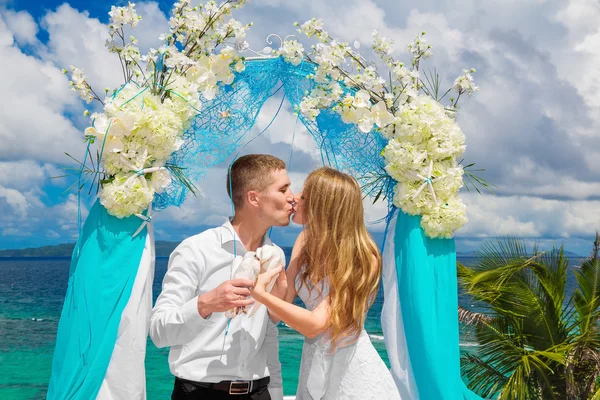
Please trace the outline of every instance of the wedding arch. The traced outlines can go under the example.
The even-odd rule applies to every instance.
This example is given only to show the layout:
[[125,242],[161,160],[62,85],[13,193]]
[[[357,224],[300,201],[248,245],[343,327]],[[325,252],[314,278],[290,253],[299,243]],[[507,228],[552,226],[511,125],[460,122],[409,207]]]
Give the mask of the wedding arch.
[[[357,41],[351,46],[328,35],[319,19],[297,25],[300,33],[317,42],[308,52],[294,35],[279,40],[279,48],[252,53],[244,39],[249,27],[229,17],[244,1],[209,2],[197,8],[182,0],[175,4],[168,34],[162,35],[163,47],[141,56],[134,38],[126,40],[127,32],[139,22],[134,6],[112,8],[107,45],[123,65],[124,85],[101,99],[86,80],[83,71],[71,66],[71,84],[84,100],[102,102],[102,112],[92,113],[92,125],[85,130],[87,149],[79,174],[79,190],[87,184],[99,186],[98,198],[84,223],[72,260],[67,294],[59,326],[48,398],[92,398],[102,392],[108,378],[144,381],[142,376],[132,376],[131,369],[113,365],[122,360],[141,360],[135,373],[143,375],[144,348],[127,351],[127,344],[145,339],[151,299],[143,283],[153,276],[154,248],[152,217],[155,212],[182,203],[208,169],[228,159],[246,140],[265,101],[281,91],[315,141],[325,164],[349,173],[359,181],[366,196],[388,203],[383,279],[385,301],[381,319],[392,372],[403,398],[442,399],[476,398],[460,379],[457,307],[456,261],[453,233],[466,223],[466,208],[457,195],[465,174],[459,160],[465,148],[465,137],[454,119],[460,97],[477,91],[469,69],[456,79],[451,90],[441,94],[439,75],[419,72],[420,61],[432,54],[423,31],[408,48],[412,58],[407,67],[392,57],[392,41],[374,32],[371,52],[379,57],[379,65],[363,56]],[[137,326],[125,328],[123,321],[133,303],[139,309]],[[455,93],[444,107],[441,103],[453,89]],[[93,147],[98,147],[96,160],[91,157]]]

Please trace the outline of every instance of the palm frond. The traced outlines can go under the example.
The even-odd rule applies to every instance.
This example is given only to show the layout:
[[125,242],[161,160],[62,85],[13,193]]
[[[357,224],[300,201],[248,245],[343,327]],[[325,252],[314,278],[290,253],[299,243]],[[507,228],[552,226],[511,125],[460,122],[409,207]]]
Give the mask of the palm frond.
[[578,286],[573,295],[573,302],[578,314],[579,325],[579,329],[582,334],[597,324],[600,319],[600,259],[590,258],[583,262],[581,266],[575,273]]
[[597,385],[597,389],[595,393],[594,393],[590,399],[591,400],[600,400],[600,385]]
[[469,383],[468,387],[480,395],[486,398],[490,398],[500,392],[503,387],[507,383],[508,379],[503,373],[476,355],[466,354],[461,359],[461,374],[466,377]]
[[468,325],[476,325],[484,323],[488,323],[492,320],[487,314],[481,313],[473,312],[464,308],[460,305],[458,308],[458,314],[459,322]]

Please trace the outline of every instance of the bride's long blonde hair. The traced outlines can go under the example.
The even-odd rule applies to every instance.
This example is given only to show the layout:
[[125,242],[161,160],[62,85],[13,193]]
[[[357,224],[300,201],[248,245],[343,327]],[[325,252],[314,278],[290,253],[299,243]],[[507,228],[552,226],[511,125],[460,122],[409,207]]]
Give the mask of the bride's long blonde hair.
[[306,269],[300,272],[300,282],[311,290],[315,282],[318,289],[321,282],[328,282],[330,307],[329,311],[330,333],[334,350],[342,337],[357,338],[361,333],[368,309],[372,306],[378,290],[381,273],[381,254],[365,227],[361,192],[359,184],[353,177],[328,167],[314,170],[306,179],[302,195],[305,230],[305,243],[299,254],[299,265],[305,265]]

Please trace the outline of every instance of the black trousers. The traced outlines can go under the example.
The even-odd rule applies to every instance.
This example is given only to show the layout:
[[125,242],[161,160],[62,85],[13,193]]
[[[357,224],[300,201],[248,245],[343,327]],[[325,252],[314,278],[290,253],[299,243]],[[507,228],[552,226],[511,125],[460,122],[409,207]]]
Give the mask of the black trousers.
[[268,391],[268,385],[251,393],[243,395],[229,394],[228,392],[206,388],[193,384],[193,382],[186,381],[176,378],[175,380],[173,394],[172,392],[171,400],[248,400],[272,400]]

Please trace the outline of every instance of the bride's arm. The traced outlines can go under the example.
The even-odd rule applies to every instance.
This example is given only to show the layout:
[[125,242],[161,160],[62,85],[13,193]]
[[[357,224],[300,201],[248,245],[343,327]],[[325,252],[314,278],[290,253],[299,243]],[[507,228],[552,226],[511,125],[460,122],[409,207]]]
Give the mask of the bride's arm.
[[[293,247],[289,265],[285,273],[285,279],[287,282],[287,290],[283,300],[291,304],[297,295],[295,284],[296,277],[299,270],[298,259],[301,250],[304,245],[305,237],[305,233],[303,230],[299,235]],[[269,315],[272,321],[277,324],[281,319],[272,309],[268,309]]]
[[256,284],[253,290],[252,296],[259,302],[268,307],[269,311],[274,313],[289,326],[300,333],[309,338],[314,338],[326,330],[329,324],[329,298],[327,297],[312,311],[297,306],[270,294],[264,290],[265,285],[277,273],[283,274],[284,270],[280,267],[260,275]]

